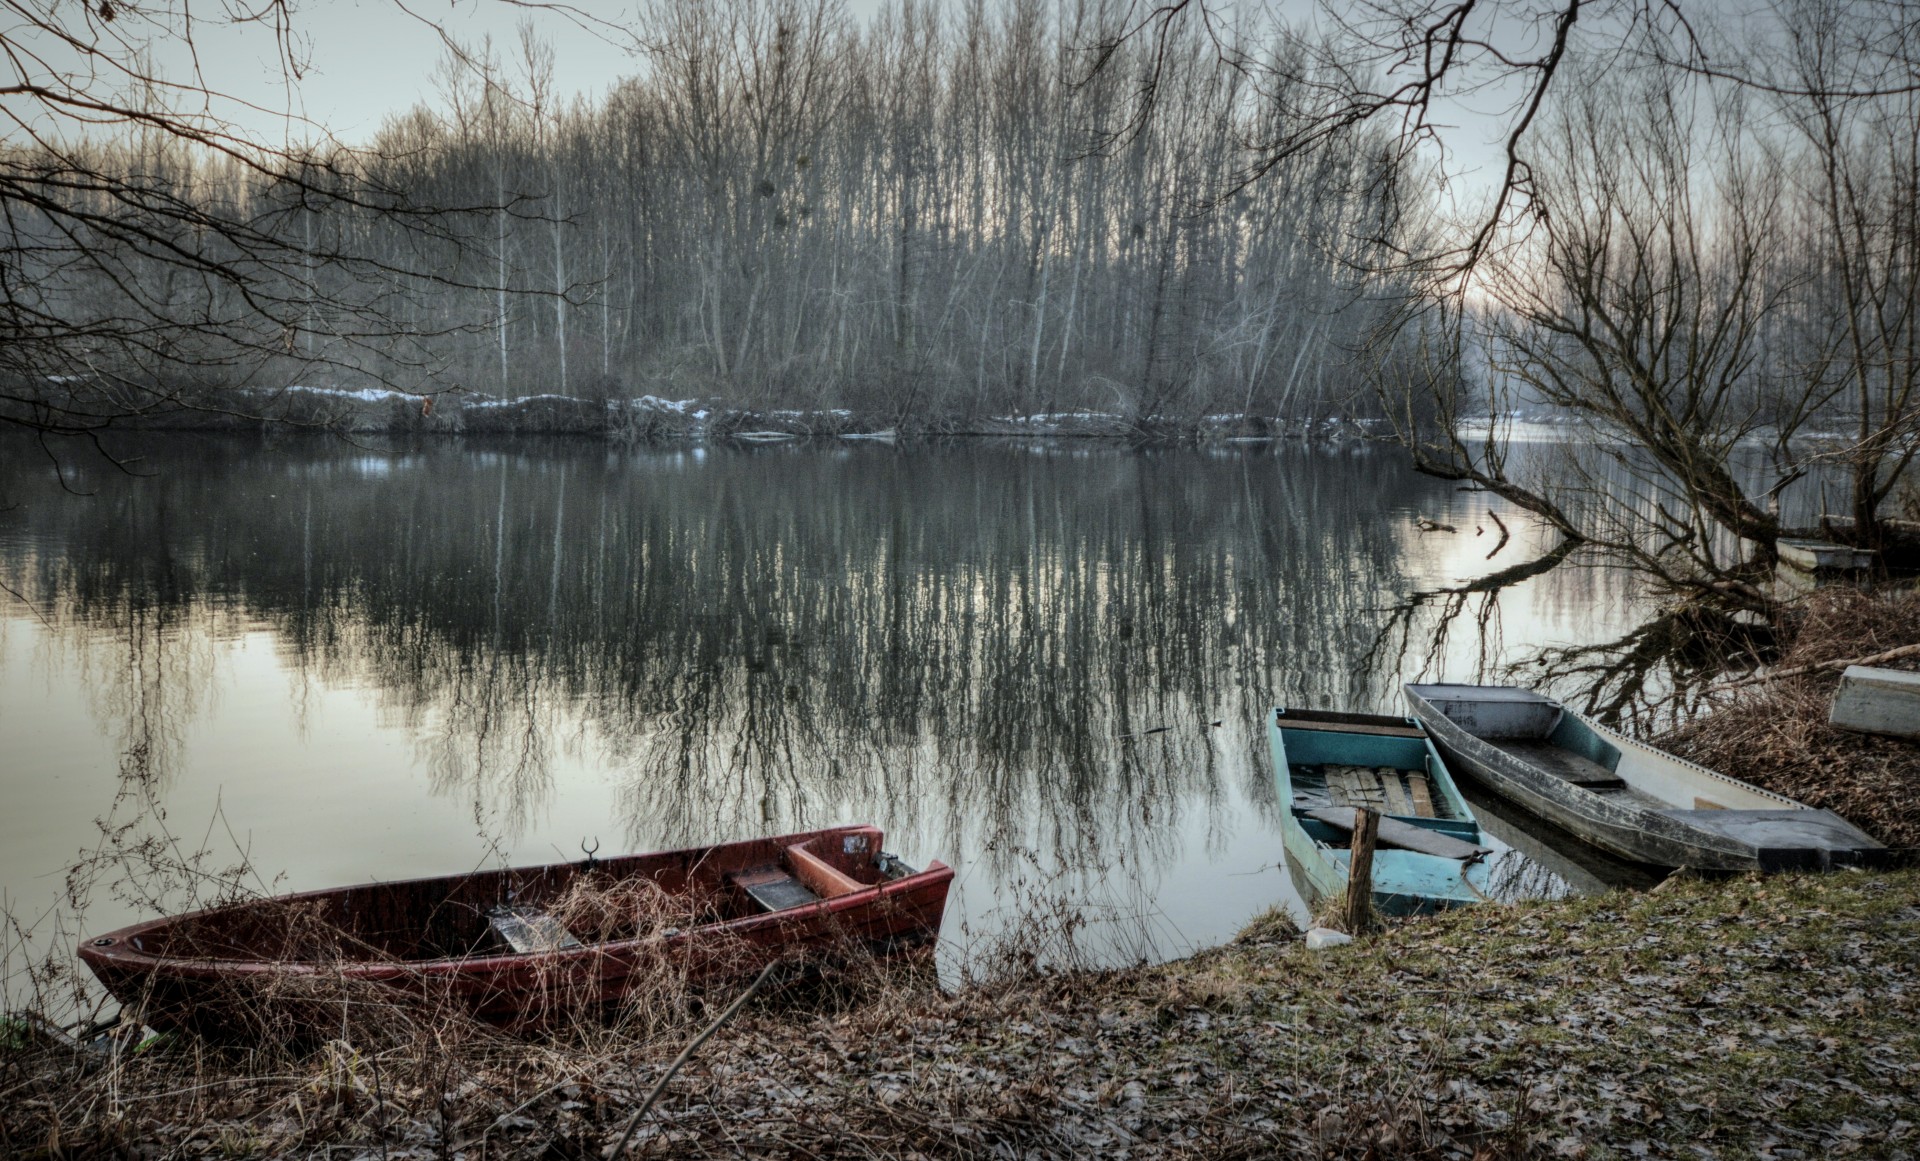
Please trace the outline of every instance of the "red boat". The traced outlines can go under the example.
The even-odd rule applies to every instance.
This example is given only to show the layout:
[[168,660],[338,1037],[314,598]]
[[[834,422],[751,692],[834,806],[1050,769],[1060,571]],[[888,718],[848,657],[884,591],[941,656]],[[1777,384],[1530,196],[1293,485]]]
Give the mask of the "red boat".
[[85,942],[79,954],[115,998],[153,1025],[185,1027],[208,1034],[260,1032],[265,1012],[283,1030],[292,1011],[295,1023],[325,1029],[399,1001],[453,1005],[485,1021],[512,1027],[539,1026],[559,1014],[609,1008],[669,988],[753,976],[770,962],[821,963],[930,947],[937,937],[953,871],[937,861],[918,872],[882,850],[882,831],[870,826],[851,826],[677,851],[334,889],[249,901],[131,926]]

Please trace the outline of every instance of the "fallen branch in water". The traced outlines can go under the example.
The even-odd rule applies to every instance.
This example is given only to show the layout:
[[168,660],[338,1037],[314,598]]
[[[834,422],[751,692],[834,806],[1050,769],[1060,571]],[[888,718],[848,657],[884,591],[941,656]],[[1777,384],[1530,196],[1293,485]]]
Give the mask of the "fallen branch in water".
[[1484,559],[1489,561],[1505,547],[1510,539],[1510,532],[1508,528],[1495,511],[1488,509],[1488,515],[1499,530],[1500,534],[1499,540]]
[[780,964],[775,961],[767,964],[744,991],[710,1024],[704,1029],[680,1052],[628,1122],[617,1143],[606,1156],[617,1158],[622,1155],[639,1125],[671,1080],[697,1049],[744,1006]]
[[1839,671],[1854,665],[1875,665],[1920,655],[1920,644],[1912,644],[1870,655],[1797,666],[1745,678],[1731,683],[1723,688],[1735,688],[1824,671]]

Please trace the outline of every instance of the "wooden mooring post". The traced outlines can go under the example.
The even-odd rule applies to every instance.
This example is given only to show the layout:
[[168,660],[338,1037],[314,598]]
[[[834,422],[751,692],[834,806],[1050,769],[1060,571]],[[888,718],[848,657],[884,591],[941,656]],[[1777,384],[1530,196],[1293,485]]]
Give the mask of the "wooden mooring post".
[[1345,921],[1348,933],[1356,937],[1363,935],[1372,926],[1372,866],[1380,817],[1380,813],[1370,808],[1357,807],[1350,847],[1349,878],[1347,893]]

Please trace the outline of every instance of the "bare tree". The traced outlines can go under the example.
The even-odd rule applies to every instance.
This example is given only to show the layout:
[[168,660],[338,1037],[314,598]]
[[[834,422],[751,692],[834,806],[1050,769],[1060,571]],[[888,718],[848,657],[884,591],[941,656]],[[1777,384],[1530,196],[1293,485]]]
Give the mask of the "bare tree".
[[[1489,345],[1493,374],[1509,376],[1539,400],[1589,420],[1597,449],[1645,478],[1648,503],[1610,504],[1619,487],[1586,488],[1586,531],[1678,591],[1702,585],[1767,607],[1758,582],[1770,568],[1781,527],[1777,498],[1803,471],[1792,442],[1825,401],[1767,358],[1779,317],[1799,286],[1780,260],[1775,231],[1786,198],[1778,157],[1754,151],[1736,100],[1705,127],[1691,115],[1693,94],[1663,71],[1623,85],[1594,78],[1554,118],[1555,161],[1536,177],[1541,223],[1532,246],[1515,249],[1482,268],[1498,305]],[[1757,444],[1772,454],[1757,496],[1743,479],[1735,457]],[[1555,484],[1563,488],[1584,484],[1577,474]]]
[[1847,533],[1860,544],[1884,548],[1883,508],[1920,452],[1920,80],[1920,36],[1909,9],[1871,4],[1859,8],[1811,0],[1788,9],[1786,83],[1771,86],[1780,107],[1804,137],[1810,164],[1795,169],[1810,176],[1802,192],[1807,237],[1818,240],[1801,252],[1822,308],[1808,311],[1809,341],[1801,369],[1813,392],[1840,403],[1848,435],[1838,457],[1850,473]]
[[[0,423],[47,434],[91,435],[110,425],[191,411],[253,416],[260,402],[216,388],[260,387],[272,392],[315,371],[401,383],[423,394],[439,389],[429,342],[448,329],[422,328],[403,303],[420,284],[465,288],[471,283],[444,273],[446,253],[465,247],[467,225],[489,202],[427,204],[413,195],[406,165],[334,142],[321,127],[290,116],[290,137],[306,136],[313,144],[270,146],[239,131],[228,115],[256,107],[210,88],[195,65],[184,79],[170,79],[152,62],[163,50],[184,48],[191,59],[195,36],[226,25],[269,48],[291,84],[305,64],[289,11],[282,3],[212,10],[187,0],[67,5],[39,0],[11,6],[1,42],[0,114],[11,126],[0,156]],[[380,232],[406,234],[402,245],[367,246]]]

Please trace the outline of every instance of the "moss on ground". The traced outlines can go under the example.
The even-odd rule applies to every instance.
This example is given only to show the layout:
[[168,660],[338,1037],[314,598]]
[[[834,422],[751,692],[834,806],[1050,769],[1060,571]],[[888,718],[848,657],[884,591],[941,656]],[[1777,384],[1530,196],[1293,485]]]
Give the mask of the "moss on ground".
[[1920,1102],[1920,1023],[1916,1023],[1914,970],[1920,951],[1920,874],[1901,872],[1672,883],[1655,892],[1471,910],[1407,925],[1358,947],[1317,955],[1290,947],[1270,954],[1227,952],[1248,976],[1278,977],[1322,1042],[1298,1051],[1305,1072],[1330,1076],[1343,1058],[1385,1059],[1399,1044],[1418,1045],[1427,1122],[1463,1146],[1492,1131],[1508,1147],[1568,1156],[1898,1156],[1912,1149],[1911,1113]]

